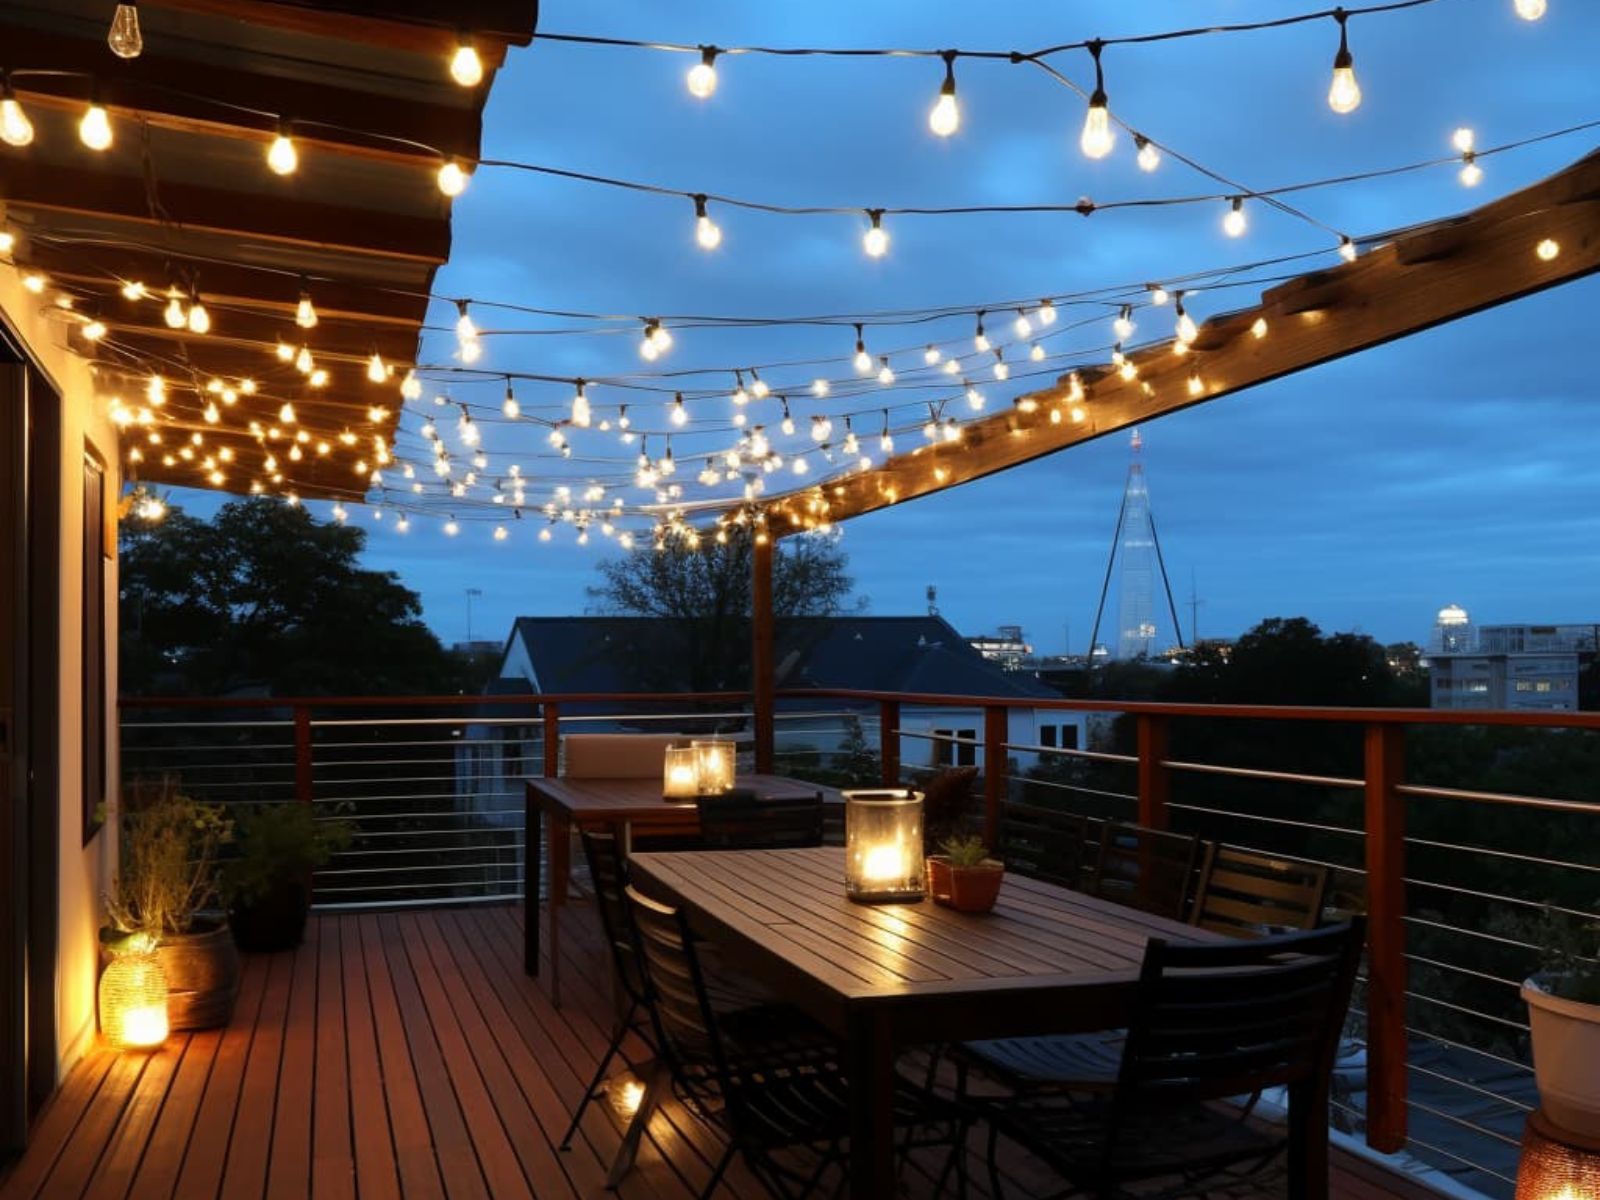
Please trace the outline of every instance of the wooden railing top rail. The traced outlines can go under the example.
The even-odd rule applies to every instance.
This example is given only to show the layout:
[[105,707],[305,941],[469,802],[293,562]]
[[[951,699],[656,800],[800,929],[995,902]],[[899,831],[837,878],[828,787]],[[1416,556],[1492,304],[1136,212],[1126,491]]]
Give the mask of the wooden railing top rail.
[[251,709],[382,707],[472,707],[525,704],[535,708],[547,704],[605,703],[621,701],[645,703],[748,703],[753,696],[750,692],[725,691],[719,692],[617,693],[559,693],[369,696],[278,696],[256,697],[160,696],[120,696],[118,702],[121,708],[156,709],[232,708]]

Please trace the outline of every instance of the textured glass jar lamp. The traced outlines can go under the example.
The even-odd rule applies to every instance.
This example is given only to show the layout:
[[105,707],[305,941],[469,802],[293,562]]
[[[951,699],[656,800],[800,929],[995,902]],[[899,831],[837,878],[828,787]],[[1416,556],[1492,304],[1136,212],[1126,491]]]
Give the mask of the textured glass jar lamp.
[[706,795],[723,793],[732,790],[735,780],[735,748],[733,742],[718,739],[692,741],[691,745],[696,754],[699,794]]
[[145,1049],[157,1047],[165,1041],[169,1031],[167,1004],[169,988],[164,971],[155,953],[153,939],[138,935],[127,941],[103,972],[99,983],[98,998],[101,1033],[113,1049]]
[[902,790],[846,791],[846,896],[855,902],[872,903],[922,900],[924,893],[923,818],[923,798],[920,793]]
[[691,801],[699,794],[698,755],[692,746],[674,746],[666,749],[664,759],[663,794],[667,800]]

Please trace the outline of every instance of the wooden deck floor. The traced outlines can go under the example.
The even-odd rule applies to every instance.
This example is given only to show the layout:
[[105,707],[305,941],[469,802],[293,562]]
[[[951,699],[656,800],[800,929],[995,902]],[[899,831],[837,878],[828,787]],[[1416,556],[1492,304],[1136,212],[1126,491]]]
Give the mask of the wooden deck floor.
[[[564,912],[563,1009],[553,1009],[542,986],[522,974],[520,909],[466,908],[316,917],[298,952],[249,958],[233,1022],[227,1029],[175,1037],[153,1055],[93,1053],[77,1066],[37,1123],[31,1147],[0,1179],[0,1200],[32,1198],[283,1197],[351,1198],[602,1197],[607,1166],[620,1139],[621,1119],[605,1104],[592,1105],[574,1149],[562,1153],[556,1145],[604,1043],[609,987],[593,911],[579,903]],[[657,1115],[622,1198],[677,1200],[699,1194],[720,1146],[714,1134],[674,1103]],[[1379,1167],[1339,1155],[1334,1195],[1352,1200],[1425,1195]],[[719,1198],[760,1197],[765,1192],[736,1166]],[[907,1194],[928,1195],[927,1177],[907,1177]],[[1007,1195],[1037,1194],[1024,1180]]]

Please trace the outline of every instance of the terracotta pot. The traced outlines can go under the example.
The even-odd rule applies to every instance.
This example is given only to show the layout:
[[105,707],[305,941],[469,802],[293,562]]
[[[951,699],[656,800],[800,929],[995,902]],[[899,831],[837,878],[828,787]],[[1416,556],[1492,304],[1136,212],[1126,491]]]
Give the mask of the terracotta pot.
[[981,913],[990,911],[996,903],[1004,874],[1004,865],[996,859],[986,859],[975,867],[953,867],[946,855],[932,855],[927,860],[928,890],[935,902],[962,912]]
[[1600,1138],[1600,1076],[1594,1065],[1600,1062],[1600,1006],[1561,997],[1549,990],[1549,979],[1537,976],[1524,981],[1521,994],[1528,1005],[1536,1081],[1542,1108],[1549,1119],[1564,1130],[1588,1138]]
[[229,1022],[239,986],[239,959],[231,933],[225,921],[219,918],[196,919],[194,930],[188,933],[163,936],[156,952],[170,985],[168,1006],[170,1027],[175,1031],[222,1027]]

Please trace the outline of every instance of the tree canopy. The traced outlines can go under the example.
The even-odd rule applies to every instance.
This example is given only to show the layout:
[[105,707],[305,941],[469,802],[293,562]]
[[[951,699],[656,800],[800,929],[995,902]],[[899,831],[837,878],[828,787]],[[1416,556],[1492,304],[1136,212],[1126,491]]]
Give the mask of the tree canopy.
[[421,600],[391,572],[367,570],[357,564],[367,536],[363,529],[316,521],[305,509],[262,497],[225,503],[208,522],[172,507],[161,522],[128,521],[120,536],[121,684],[124,693],[218,694],[246,687],[263,687],[272,694],[417,694],[458,690],[456,664],[421,619]]

